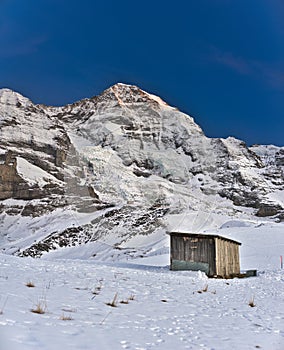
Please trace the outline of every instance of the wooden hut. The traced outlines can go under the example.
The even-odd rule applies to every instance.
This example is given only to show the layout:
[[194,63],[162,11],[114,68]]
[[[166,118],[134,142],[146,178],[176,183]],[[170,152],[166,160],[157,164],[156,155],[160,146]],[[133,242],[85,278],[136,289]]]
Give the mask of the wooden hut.
[[171,257],[170,266],[171,270],[186,270],[203,271],[210,277],[215,277],[228,278],[236,276],[240,274],[239,247],[242,243],[227,238],[216,235],[187,233],[175,232],[171,232]]

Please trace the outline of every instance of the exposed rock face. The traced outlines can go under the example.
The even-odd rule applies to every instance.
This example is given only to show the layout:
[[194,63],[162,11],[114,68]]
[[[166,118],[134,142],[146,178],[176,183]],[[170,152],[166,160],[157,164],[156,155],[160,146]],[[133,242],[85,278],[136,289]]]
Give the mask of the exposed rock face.
[[7,150],[7,153],[2,153],[0,157],[0,194],[0,200],[12,198],[21,194],[19,188],[21,184],[24,185],[25,183],[22,178],[18,175],[16,167],[16,158],[12,156],[12,152]]
[[[8,241],[15,242],[19,237],[7,223],[13,216],[20,215],[32,221],[26,225],[26,236],[35,235],[33,239],[25,239],[21,246],[21,255],[39,256],[45,251],[66,245],[70,246],[96,240],[108,236],[115,237],[116,246],[134,235],[149,234],[165,228],[168,215],[181,214],[189,210],[196,211],[202,210],[224,212],[234,214],[247,211],[242,207],[250,208],[252,215],[281,217],[284,205],[278,194],[283,193],[284,185],[283,171],[284,165],[284,149],[276,146],[254,146],[248,149],[243,142],[233,138],[221,139],[211,139],[205,136],[201,129],[191,117],[168,105],[158,97],[147,93],[134,86],[118,84],[105,91],[99,96],[84,100],[62,107],[50,107],[34,104],[29,100],[7,89],[0,90],[0,201],[0,229],[5,245]],[[216,201],[225,205],[216,209]],[[108,211],[113,214],[106,217]],[[16,242],[14,251],[18,251]]]
[[45,198],[49,196],[54,193],[60,193],[60,189],[58,186],[59,182],[56,183],[48,182],[42,186],[37,183],[31,183],[23,178],[18,172],[17,163],[18,162],[17,158],[12,151],[8,150],[7,153],[3,153],[0,157],[2,164],[0,164],[0,199],[6,199],[10,198],[26,200],[31,200],[36,199]]

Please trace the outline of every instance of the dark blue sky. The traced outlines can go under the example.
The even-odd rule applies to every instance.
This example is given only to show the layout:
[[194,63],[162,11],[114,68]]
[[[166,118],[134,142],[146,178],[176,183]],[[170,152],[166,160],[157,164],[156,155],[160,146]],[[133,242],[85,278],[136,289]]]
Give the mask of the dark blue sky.
[[148,0],[141,1],[125,0],[24,0],[0,0],[0,87],[8,87],[25,95],[37,103],[61,105],[101,93],[104,89],[117,82],[131,83],[160,96],[170,104],[193,116],[207,136],[216,137],[234,136],[246,141],[248,145],[256,143],[284,145],[284,2],[280,0]]

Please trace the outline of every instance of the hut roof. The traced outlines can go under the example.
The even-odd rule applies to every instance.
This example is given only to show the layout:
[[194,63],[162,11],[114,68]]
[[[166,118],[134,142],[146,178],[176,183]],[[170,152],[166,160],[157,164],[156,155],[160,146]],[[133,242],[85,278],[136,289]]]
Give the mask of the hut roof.
[[214,234],[208,234],[200,233],[202,234],[197,233],[183,232],[169,232],[170,235],[176,236],[183,237],[187,236],[190,237],[194,236],[202,238],[216,238],[225,240],[236,244],[241,245],[241,243],[235,240],[222,236]]

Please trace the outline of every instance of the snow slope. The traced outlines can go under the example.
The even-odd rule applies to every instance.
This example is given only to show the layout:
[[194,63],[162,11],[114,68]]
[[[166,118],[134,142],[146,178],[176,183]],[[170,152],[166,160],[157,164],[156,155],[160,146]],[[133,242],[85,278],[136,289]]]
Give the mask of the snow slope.
[[[168,269],[169,253],[122,262],[109,263],[92,260],[57,260],[49,254],[50,260],[12,257],[8,255],[0,255],[0,308],[2,312],[0,316],[0,329],[1,349],[26,350],[56,350],[66,346],[70,349],[124,349],[147,350],[158,349],[169,350],[176,349],[245,350],[249,349],[280,350],[284,349],[284,271],[279,268],[279,253],[284,253],[283,225],[261,225],[255,228],[248,223],[229,221],[218,232],[242,240],[241,255],[242,268],[252,267],[260,269],[257,277],[229,280],[209,279],[201,272],[173,272]],[[30,312],[39,303],[44,310],[45,314],[37,314]],[[34,283],[35,288],[27,288],[27,281]],[[115,307],[108,306],[116,296]],[[248,306],[252,300],[255,307]],[[87,244],[83,249],[89,249]]]

